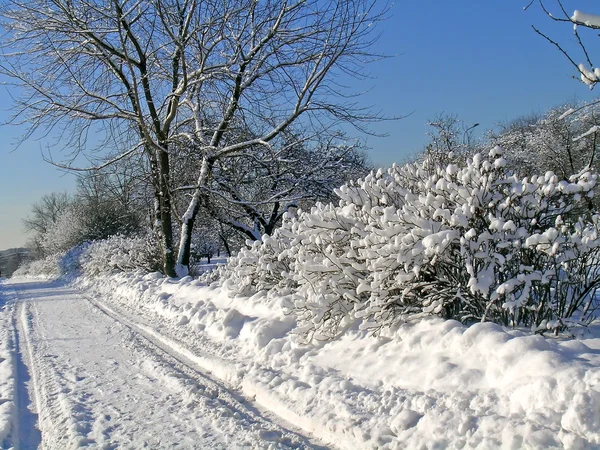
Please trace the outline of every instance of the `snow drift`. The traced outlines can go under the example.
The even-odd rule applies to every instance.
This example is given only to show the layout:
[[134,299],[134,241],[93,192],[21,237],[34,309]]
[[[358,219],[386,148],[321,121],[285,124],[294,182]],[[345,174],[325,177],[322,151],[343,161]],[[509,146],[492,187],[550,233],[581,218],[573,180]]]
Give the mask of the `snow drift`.
[[316,344],[300,344],[294,331],[296,325],[294,317],[284,313],[291,295],[276,297],[259,293],[249,297],[233,295],[224,288],[205,287],[188,277],[180,280],[166,279],[157,274],[146,275],[139,273],[81,280],[82,286],[95,292],[94,297],[119,313],[163,336],[168,345],[191,352],[198,364],[267,408],[336,447],[344,449],[457,448],[597,448],[600,444],[600,324],[593,324],[575,340],[549,338],[488,323],[466,326],[456,321],[431,317],[386,328],[376,338],[365,330],[351,329],[337,340]]

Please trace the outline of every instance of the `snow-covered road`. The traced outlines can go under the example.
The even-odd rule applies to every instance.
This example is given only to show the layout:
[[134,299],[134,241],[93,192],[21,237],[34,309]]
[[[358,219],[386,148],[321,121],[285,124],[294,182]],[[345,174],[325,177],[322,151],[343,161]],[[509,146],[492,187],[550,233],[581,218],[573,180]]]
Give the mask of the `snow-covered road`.
[[1,286],[4,304],[10,304],[11,324],[17,331],[13,348],[15,377],[13,425],[6,441],[17,448],[34,448],[65,449],[81,447],[99,448],[315,448],[314,444],[278,420],[263,413],[250,402],[191,365],[167,347],[157,345],[139,330],[99,307],[80,292],[58,282],[8,282]]
[[284,298],[267,298],[263,295],[231,297],[225,290],[190,278],[175,280],[157,274],[125,273],[103,278],[75,280],[72,284],[0,279],[0,449],[141,448],[338,448],[342,450],[423,448],[428,449],[600,449],[600,321],[593,323],[576,338],[545,337],[518,329],[507,329],[486,322],[467,326],[433,317],[399,325],[376,336],[356,329],[331,342],[310,345],[297,342],[293,319],[283,312]]

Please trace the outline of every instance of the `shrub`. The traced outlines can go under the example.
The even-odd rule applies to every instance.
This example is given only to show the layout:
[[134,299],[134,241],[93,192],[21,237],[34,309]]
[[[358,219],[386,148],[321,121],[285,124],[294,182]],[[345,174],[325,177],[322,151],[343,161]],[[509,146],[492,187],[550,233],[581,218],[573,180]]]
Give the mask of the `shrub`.
[[363,198],[361,211],[367,231],[360,241],[368,275],[356,291],[369,293],[369,300],[355,309],[359,317],[364,317],[374,327],[392,324],[404,315],[433,313],[467,322],[489,320],[507,325],[546,326],[557,330],[566,327],[566,321],[579,311],[582,321],[589,320],[595,290],[600,280],[596,268],[598,252],[598,218],[585,209],[598,176],[587,171],[566,181],[549,172],[542,176],[519,179],[504,169],[506,162],[499,154],[499,149],[494,149],[487,159],[477,154],[461,168],[453,165],[431,169],[427,164],[394,167],[385,174],[380,172],[356,187],[343,187],[339,193],[345,205],[360,205]]
[[58,264],[62,275],[67,275],[73,277],[75,277],[81,274],[82,266],[82,257],[87,251],[90,245],[89,241],[84,243],[77,245],[62,253],[58,259]]
[[147,235],[134,237],[113,236],[103,240],[92,242],[86,250],[81,254],[80,261],[83,271],[85,275],[94,276],[109,274],[115,272],[121,272],[134,271],[140,269],[149,272],[160,270],[160,255],[158,249],[158,244],[153,236]]
[[51,224],[46,232],[41,235],[41,244],[44,249],[45,254],[57,254],[66,252],[75,247],[85,242],[84,229],[83,225],[84,219],[74,205],[68,205],[58,216],[55,222]]
[[24,262],[12,275],[12,277],[39,278],[58,278],[61,274],[61,270],[59,264],[60,255],[56,254],[49,255],[42,259]]
[[[250,286],[253,282],[269,290],[284,285],[297,287],[291,312],[297,314],[304,333],[318,339],[331,339],[358,320],[366,327],[374,330],[411,317],[434,314],[467,322],[490,321],[515,326],[529,326],[537,330],[562,330],[571,324],[589,321],[597,305],[594,295],[600,281],[597,264],[599,254],[598,217],[588,208],[598,176],[588,169],[568,180],[560,180],[552,173],[520,179],[507,170],[499,148],[494,148],[488,156],[476,155],[460,167],[456,165],[440,166],[428,161],[373,172],[364,179],[349,183],[336,191],[341,200],[339,206],[319,205],[287,222],[274,236],[246,250],[225,274],[226,284]],[[249,277],[244,284],[239,274]]]
[[160,256],[157,249],[158,245],[153,237],[145,236],[132,237],[114,236],[104,240],[83,243],[72,248],[65,252],[56,253],[39,260],[28,262],[21,266],[12,276],[54,278],[64,276],[75,277],[82,273],[89,276],[105,275],[116,272],[142,270],[149,272],[160,270]]
[[217,277],[213,275],[204,277],[208,280],[218,278],[222,280],[224,286],[233,294],[250,295],[262,290],[280,292],[284,289],[296,286],[290,273],[292,260],[285,251],[290,247],[295,247],[289,238],[295,234],[289,227],[293,222],[291,213],[285,213],[282,226],[273,233],[273,237],[264,234],[261,241],[245,241],[248,247],[240,249],[236,256],[230,257],[227,265],[220,266],[216,269]]

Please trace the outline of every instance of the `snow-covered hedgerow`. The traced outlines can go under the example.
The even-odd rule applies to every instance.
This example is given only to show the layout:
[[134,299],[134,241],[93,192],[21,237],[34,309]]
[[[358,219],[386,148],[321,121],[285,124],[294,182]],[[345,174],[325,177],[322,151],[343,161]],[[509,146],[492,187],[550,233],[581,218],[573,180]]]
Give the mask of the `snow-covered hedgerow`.
[[[293,216],[287,212],[283,218],[283,225],[273,233],[273,237],[264,234],[262,241],[247,241],[248,248],[242,248],[236,256],[230,258],[228,264],[217,268],[216,273],[217,277],[222,280],[224,285],[231,293],[243,295],[251,295],[263,290],[267,291],[274,290],[281,292],[287,288],[295,287],[296,285],[290,272],[293,260],[288,257],[285,251],[296,244],[289,238],[295,234],[288,228],[293,222]],[[208,281],[215,278],[209,272],[204,278]]]
[[28,261],[21,264],[17,270],[12,275],[13,277],[36,278],[58,278],[61,274],[61,270],[59,264],[60,254],[53,254],[53,255],[49,255],[42,259],[33,261]]
[[83,243],[72,248],[65,252],[60,252],[39,260],[27,262],[14,272],[13,276],[31,278],[57,278],[62,276],[75,277],[82,274],[90,276],[106,275],[116,272],[123,272],[141,270],[148,272],[158,271],[160,267],[160,257],[156,240],[149,236],[126,237],[122,236],[113,236],[104,240]]
[[37,278],[50,279],[54,279],[64,275],[75,276],[79,274],[81,270],[80,258],[85,252],[90,243],[83,243],[63,252],[58,252],[47,256],[41,260],[28,261],[23,264],[13,273],[13,277]]
[[158,244],[155,239],[148,235],[133,237],[113,236],[106,239],[92,242],[82,254],[79,259],[84,275],[95,276],[104,275],[116,272],[121,272],[134,271],[140,269],[147,272],[153,272],[159,270],[160,266],[160,255],[158,249]]
[[258,263],[267,253],[270,261],[286,261],[289,268],[280,274],[298,286],[291,311],[297,315],[304,332],[317,338],[331,339],[359,319],[364,327],[376,329],[410,317],[433,314],[466,322],[492,321],[508,325],[530,326],[537,330],[562,330],[573,320],[586,323],[595,309],[594,294],[600,282],[597,260],[600,255],[599,219],[588,207],[598,176],[589,169],[565,181],[551,173],[519,179],[507,170],[498,147],[485,156],[477,154],[464,165],[437,166],[429,161],[381,170],[337,190],[340,206],[320,205],[292,220],[274,236],[244,252],[243,261],[235,260],[223,274],[227,284],[244,273],[260,278],[268,265]]

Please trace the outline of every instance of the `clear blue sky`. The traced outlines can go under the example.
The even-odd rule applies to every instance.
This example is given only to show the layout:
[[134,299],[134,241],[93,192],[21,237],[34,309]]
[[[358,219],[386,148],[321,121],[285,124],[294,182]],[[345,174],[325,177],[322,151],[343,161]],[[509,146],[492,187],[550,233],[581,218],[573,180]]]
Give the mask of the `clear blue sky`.
[[[592,100],[597,96],[585,86],[573,80],[574,70],[560,53],[531,29],[532,23],[568,47],[574,40],[569,24],[557,24],[544,17],[536,4],[523,12],[528,0],[399,0],[393,6],[390,17],[381,27],[382,37],[375,48],[377,52],[398,56],[375,63],[369,68],[374,79],[357,86],[357,90],[371,89],[362,100],[390,116],[411,115],[402,120],[382,123],[374,127],[376,132],[389,134],[387,138],[369,138],[368,143],[373,149],[370,157],[377,165],[390,165],[421,149],[427,141],[427,120],[439,113],[457,114],[467,124],[480,123],[478,130],[485,131],[500,123],[573,100]],[[21,219],[26,216],[31,204],[45,193],[74,190],[74,180],[43,161],[41,154],[44,142],[31,141],[15,150],[13,144],[21,132],[12,126],[1,126],[0,131],[2,150],[0,170],[0,249],[23,245],[28,237],[22,233]],[[591,0],[564,0],[564,4],[570,13],[575,9],[600,15],[600,4]],[[0,120],[7,120],[10,98],[5,89],[0,89]],[[591,35],[587,42],[594,43],[600,39]]]

